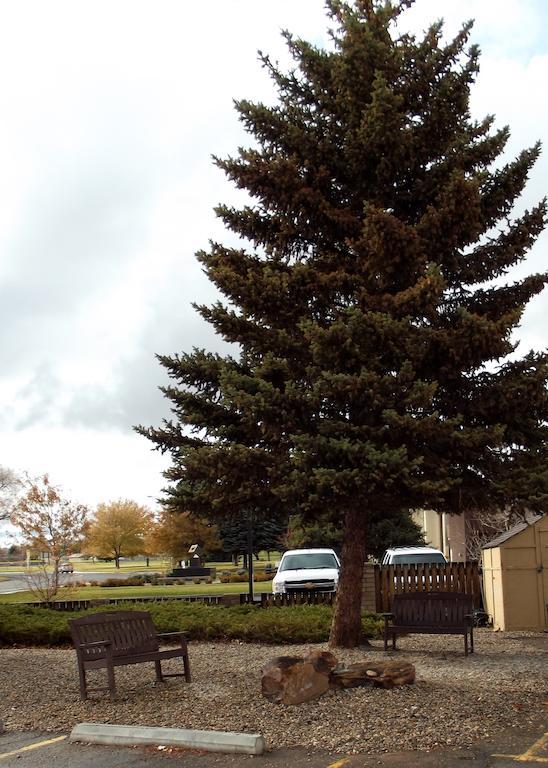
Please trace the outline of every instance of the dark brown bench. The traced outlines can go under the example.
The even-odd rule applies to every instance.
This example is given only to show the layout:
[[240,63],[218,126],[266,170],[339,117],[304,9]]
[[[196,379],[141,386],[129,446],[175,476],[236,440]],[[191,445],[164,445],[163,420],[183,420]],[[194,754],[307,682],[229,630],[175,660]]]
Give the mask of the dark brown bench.
[[[95,614],[68,621],[77,656],[81,699],[86,699],[88,694],[86,672],[91,669],[106,668],[108,677],[108,686],[92,690],[110,690],[110,698],[114,701],[116,693],[114,671],[115,666],[129,665],[144,662],[154,661],[157,681],[161,681],[166,677],[184,676],[187,682],[191,682],[190,667],[185,632],[157,633],[150,613],[145,611],[114,611]],[[182,657],[184,672],[167,674],[163,673],[161,667],[161,660]],[[160,650],[160,640],[178,640],[179,647]]]
[[384,650],[388,651],[388,639],[392,638],[392,648],[395,649],[397,635],[418,633],[423,634],[463,634],[465,655],[469,652],[468,639],[470,643],[470,652],[474,652],[473,633],[473,599],[471,595],[460,593],[433,592],[431,593],[407,593],[394,595],[392,605],[392,612],[383,614],[385,621],[384,630]]

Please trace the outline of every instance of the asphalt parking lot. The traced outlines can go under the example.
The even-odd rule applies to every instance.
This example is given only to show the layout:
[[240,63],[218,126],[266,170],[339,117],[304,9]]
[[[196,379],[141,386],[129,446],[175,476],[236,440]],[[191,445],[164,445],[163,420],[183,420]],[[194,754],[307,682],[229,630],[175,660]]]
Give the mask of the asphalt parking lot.
[[59,768],[168,768],[176,766],[186,768],[245,768],[251,764],[261,768],[370,768],[377,766],[396,768],[413,768],[420,764],[421,768],[464,768],[471,765],[483,768],[504,768],[548,765],[548,731],[522,732],[514,731],[500,735],[495,743],[481,744],[473,750],[434,750],[430,752],[409,752],[377,754],[333,755],[320,750],[280,749],[258,756],[236,755],[216,753],[202,753],[181,749],[170,749],[159,745],[152,747],[126,747],[102,746],[70,743],[67,734],[8,731],[0,735],[0,767],[5,768],[34,768],[40,765],[49,765]]

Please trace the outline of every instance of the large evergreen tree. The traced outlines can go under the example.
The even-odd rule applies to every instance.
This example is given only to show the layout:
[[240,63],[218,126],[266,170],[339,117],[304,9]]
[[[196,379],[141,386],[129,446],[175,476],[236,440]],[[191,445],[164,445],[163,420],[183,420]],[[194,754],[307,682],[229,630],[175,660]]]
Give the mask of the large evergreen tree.
[[247,567],[247,559],[250,541],[249,537],[251,525],[251,544],[253,553],[258,559],[260,551],[266,551],[279,550],[281,546],[281,540],[287,529],[287,519],[282,516],[271,518],[263,516],[257,519],[252,515],[251,519],[240,515],[230,518],[225,518],[219,527],[224,551],[230,554],[236,564],[238,559],[243,554],[244,567]]
[[222,205],[216,211],[228,228],[242,239],[240,249],[214,243],[197,257],[227,302],[197,309],[224,339],[239,346],[234,358],[198,351],[160,359],[175,383],[165,390],[175,417],[160,428],[138,429],[172,457],[170,503],[207,515],[241,513],[251,507],[271,513],[282,506],[312,519],[329,507],[343,529],[341,577],[330,643],[350,647],[360,642],[359,587],[364,558],[366,522],[372,510],[387,512],[424,505],[454,512],[500,502],[516,492],[524,504],[545,509],[548,500],[546,472],[547,356],[533,353],[516,360],[511,336],[529,299],[543,289],[547,275],[534,275],[507,283],[502,279],[526,254],[545,225],[545,202],[513,218],[511,213],[541,148],[534,146],[506,164],[500,162],[510,131],[495,128],[493,118],[475,121],[469,113],[469,93],[478,69],[478,49],[469,45],[470,23],[452,41],[443,42],[441,22],[433,25],[422,38],[396,32],[395,21],[412,0],[326,0],[333,29],[329,51],[285,34],[296,68],[286,74],[266,56],[260,56],[279,92],[275,106],[240,101],[236,108],[254,146],[216,163],[236,185],[250,194],[250,204],[238,209]]

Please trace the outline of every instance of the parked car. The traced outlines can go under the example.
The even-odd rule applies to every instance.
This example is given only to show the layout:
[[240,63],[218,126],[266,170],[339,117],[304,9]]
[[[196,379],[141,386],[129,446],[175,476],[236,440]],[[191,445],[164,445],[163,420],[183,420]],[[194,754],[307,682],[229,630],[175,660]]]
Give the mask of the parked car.
[[282,555],[277,572],[273,579],[272,586],[273,594],[284,594],[298,591],[333,592],[337,590],[339,578],[340,561],[333,549],[324,548],[304,549],[288,550]]
[[66,562],[64,562],[59,564],[59,573],[68,573],[72,574],[74,571],[74,567],[72,563]]
[[382,560],[382,565],[391,565],[442,564],[446,564],[447,560],[441,550],[432,547],[424,546],[416,546],[414,547],[406,546],[387,549]]

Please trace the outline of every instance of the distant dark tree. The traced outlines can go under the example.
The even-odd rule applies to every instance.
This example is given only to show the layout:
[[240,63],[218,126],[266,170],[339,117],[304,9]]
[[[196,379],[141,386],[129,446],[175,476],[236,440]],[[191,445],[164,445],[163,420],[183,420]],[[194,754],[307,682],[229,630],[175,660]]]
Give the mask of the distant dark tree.
[[[410,512],[400,512],[391,517],[386,517],[382,512],[378,513],[373,512],[370,517],[367,530],[366,547],[366,557],[380,559],[387,547],[409,545],[424,545],[424,537],[420,527],[413,520]],[[330,516],[327,512],[324,516],[310,522],[306,522],[301,515],[294,515],[290,517],[286,534],[283,539],[285,548],[331,547],[340,552],[343,539],[343,531],[336,521],[336,516]]]
[[24,560],[26,555],[25,548],[17,544],[11,544],[7,549],[7,554],[9,558],[13,560]]
[[339,553],[342,543],[342,530],[336,524],[330,520],[328,514],[315,520],[309,521],[305,520],[302,515],[297,514],[290,516],[286,532],[282,540],[285,549],[315,548],[322,547],[329,547],[334,549]]
[[219,529],[220,536],[224,552],[229,555],[234,564],[237,564],[239,557],[247,551],[247,543],[248,539],[247,528],[247,520],[240,518],[227,519],[220,522]]
[[279,550],[281,546],[281,540],[287,528],[287,521],[285,517],[279,518],[267,518],[256,523],[254,529],[254,546],[258,552],[265,551],[269,554],[273,550]]
[[[258,519],[252,518],[252,532],[253,554],[257,557],[262,550],[268,553],[273,550],[278,550],[281,546],[281,540],[286,530],[287,524],[285,518],[266,518]],[[243,556],[245,565],[247,561],[249,524],[247,517],[241,516],[222,521],[220,528],[220,537],[223,542],[223,550],[231,555],[232,560],[236,563],[239,557]]]
[[379,516],[377,520],[373,519],[368,530],[367,543],[367,554],[377,560],[381,560],[383,554],[388,547],[405,546],[416,546],[425,544],[424,535],[419,525],[414,522],[409,512],[388,517]]
[[254,145],[216,163],[251,200],[238,208],[220,205],[216,212],[240,244],[230,247],[215,242],[197,257],[226,302],[197,309],[221,337],[234,345],[234,357],[198,351],[159,359],[175,383],[163,391],[172,404],[173,420],[158,428],[139,428],[161,450],[171,452],[169,497],[181,507],[206,517],[239,514],[256,503],[273,516],[281,506],[314,521],[332,509],[342,533],[342,568],[330,639],[331,645],[354,647],[361,638],[359,589],[366,552],[369,521],[376,509],[389,518],[399,510],[424,507],[450,512],[504,505],[510,495],[526,506],[547,509],[546,445],[548,414],[546,353],[515,356],[513,333],[529,300],[545,287],[546,273],[511,279],[507,273],[523,259],[545,226],[546,204],[511,215],[541,149],[537,144],[507,163],[500,161],[509,137],[508,128],[494,129],[494,118],[471,119],[469,93],[478,71],[478,49],[468,46],[471,24],[466,24],[453,40],[443,42],[441,22],[433,24],[422,37],[399,33],[396,22],[412,0],[326,0],[333,27],[331,45],[327,50],[285,34],[296,67],[285,74],[266,55],[261,58],[277,89],[278,99],[272,106],[241,100],[236,107]]

